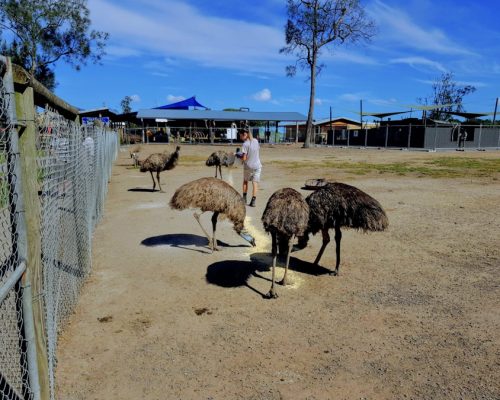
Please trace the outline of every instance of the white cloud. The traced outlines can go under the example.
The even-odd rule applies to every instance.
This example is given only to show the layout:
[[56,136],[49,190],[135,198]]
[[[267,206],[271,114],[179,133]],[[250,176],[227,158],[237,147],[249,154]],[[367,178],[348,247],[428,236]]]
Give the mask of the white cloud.
[[397,104],[397,99],[393,98],[385,99],[380,98],[376,98],[370,99],[369,97],[368,102],[375,105],[384,106],[392,106]]
[[140,56],[141,52],[137,49],[123,46],[109,45],[106,48],[106,54],[114,58],[122,57],[126,57],[133,56],[133,57]]
[[346,93],[339,96],[339,100],[349,102],[359,102],[361,99],[366,98],[367,94],[363,92],[359,92],[355,93]]
[[284,44],[284,35],[281,29],[234,19],[203,15],[197,8],[178,0],[163,2],[148,0],[137,0],[134,4],[134,9],[121,3],[114,3],[109,0],[89,0],[89,7],[91,11],[93,24],[96,29],[109,32],[111,37],[110,45],[117,43],[125,43],[129,52],[135,51],[139,53],[165,57],[165,65],[169,65],[178,60],[190,60],[205,66],[223,67],[246,71],[282,74],[287,61],[286,57],[279,54],[279,50]]
[[390,60],[390,63],[397,64],[407,64],[413,68],[420,70],[424,67],[424,70],[429,70],[427,69],[436,70],[442,72],[447,72],[447,70],[441,63],[428,59],[424,57],[415,56],[413,57],[407,57],[394,59]]
[[264,102],[270,101],[272,97],[271,91],[269,89],[265,88],[260,91],[256,93],[251,96],[253,100]]
[[331,100],[324,98],[320,98],[316,97],[314,101],[316,105],[322,106],[323,105],[327,103],[331,103]]
[[173,103],[181,101],[187,99],[183,96],[177,96],[170,94],[167,96],[167,100],[169,103]]
[[389,41],[398,43],[405,47],[428,51],[439,54],[472,55],[474,53],[448,38],[446,34],[440,29],[420,26],[412,20],[411,16],[399,9],[390,6],[379,0],[375,0],[368,10],[371,17],[375,19],[381,29],[382,36]]
[[141,100],[140,96],[138,94],[134,94],[130,96],[130,97],[133,103],[134,102],[140,102]]

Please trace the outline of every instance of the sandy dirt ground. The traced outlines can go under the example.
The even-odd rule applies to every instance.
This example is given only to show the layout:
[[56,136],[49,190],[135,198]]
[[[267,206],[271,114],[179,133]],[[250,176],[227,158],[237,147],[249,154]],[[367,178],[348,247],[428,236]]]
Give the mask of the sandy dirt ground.
[[[247,227],[256,237],[257,247],[253,248],[236,235],[227,221],[219,222],[218,237],[222,250],[211,255],[205,237],[189,211],[172,211],[167,204],[176,188],[188,181],[215,173],[203,163],[214,147],[182,146],[179,166],[161,174],[165,193],[151,192],[151,177],[132,167],[127,148],[121,150],[112,175],[103,218],[94,235],[93,272],[84,287],[74,314],[59,338],[57,379],[59,399],[500,399],[500,175],[486,177],[434,178],[412,173],[403,175],[374,172],[363,175],[317,166],[324,159],[351,162],[387,163],[448,157],[499,158],[499,152],[434,153],[352,149],[302,149],[292,146],[262,147],[263,179],[256,208],[247,208]],[[287,186],[300,189],[308,178],[327,177],[359,187],[380,201],[389,216],[390,226],[388,232],[367,234],[344,230],[340,277],[327,274],[335,264],[335,248],[330,243],[319,266],[311,265],[322,243],[317,234],[305,249],[291,255],[291,286],[278,286],[279,299],[267,300],[261,296],[270,290],[270,238],[264,233],[260,219],[267,200],[275,190]],[[240,190],[243,168],[223,169],[224,179]],[[141,157],[169,146],[143,146]],[[206,227],[211,226],[208,213],[201,217]],[[281,266],[276,272],[279,280],[284,272]],[[279,161],[297,162],[298,168]]]

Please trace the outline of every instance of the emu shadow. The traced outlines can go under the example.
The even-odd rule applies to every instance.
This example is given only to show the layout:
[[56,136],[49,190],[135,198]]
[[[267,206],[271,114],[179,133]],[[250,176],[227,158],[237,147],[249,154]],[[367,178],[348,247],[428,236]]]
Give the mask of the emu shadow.
[[[209,253],[208,248],[209,244],[208,239],[204,236],[189,234],[166,234],[164,235],[155,236],[144,239],[141,243],[142,245],[150,247],[163,246],[169,246],[205,253]],[[217,239],[217,244],[222,247],[250,247],[246,245],[230,245]],[[207,249],[207,251],[203,251],[191,248],[192,246],[197,247],[202,247]]]
[[[289,269],[298,272],[311,275],[317,276],[330,274],[330,270],[326,268],[298,258],[291,256],[290,258]],[[272,257],[271,253],[254,253],[250,255],[250,260],[254,263],[268,266],[272,264]],[[281,266],[285,264],[285,256],[278,256],[278,261]],[[264,279],[268,278],[260,277]]]
[[132,188],[127,190],[130,192],[155,192],[159,190],[155,190],[147,188]]
[[256,271],[265,271],[270,269],[263,264],[240,260],[227,260],[214,263],[207,267],[206,282],[212,284],[226,288],[232,288],[245,286],[264,297],[265,294],[254,288],[247,283],[251,276],[261,277]]

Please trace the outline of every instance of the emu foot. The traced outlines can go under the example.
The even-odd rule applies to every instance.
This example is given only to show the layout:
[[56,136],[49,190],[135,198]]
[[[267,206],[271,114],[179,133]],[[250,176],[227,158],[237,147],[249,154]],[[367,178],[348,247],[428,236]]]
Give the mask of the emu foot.
[[287,279],[283,278],[282,280],[278,282],[280,284],[284,286],[291,285],[291,281],[290,283],[289,279]]
[[338,274],[338,270],[332,270],[334,271],[330,271],[329,274],[329,275],[334,276],[338,276],[339,272]]
[[217,245],[217,241],[212,240],[210,246],[210,250],[211,248],[212,252],[216,251],[220,251],[220,249]]
[[271,289],[267,294],[263,296],[264,298],[269,299],[275,299],[279,297],[276,291],[273,290],[275,289]]

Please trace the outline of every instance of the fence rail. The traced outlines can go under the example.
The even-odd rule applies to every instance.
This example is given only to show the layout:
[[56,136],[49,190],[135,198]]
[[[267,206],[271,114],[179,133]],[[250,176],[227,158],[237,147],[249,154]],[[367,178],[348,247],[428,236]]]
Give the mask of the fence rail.
[[[420,125],[410,124],[402,125],[390,124],[379,126],[374,128],[350,129],[315,130],[312,141],[317,145],[353,147],[401,148],[415,150],[421,149],[430,150],[471,150],[500,149],[500,125],[477,125],[457,123],[444,124],[439,122],[434,124]],[[294,128],[287,127],[286,141],[303,140],[303,131],[298,131]]]
[[19,68],[11,65],[8,59],[0,56],[0,225],[2,229],[0,235],[0,399],[54,399],[56,386],[55,374],[58,335],[76,304],[83,283],[91,269],[91,248],[93,231],[101,216],[112,166],[118,150],[118,134],[99,126],[80,126],[75,109],[51,93]]

